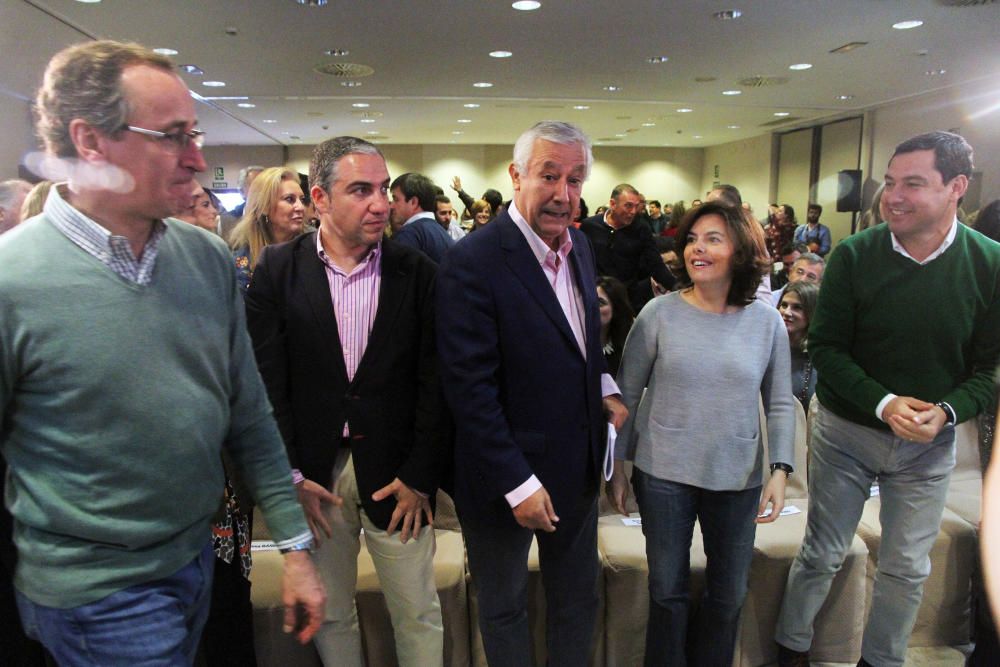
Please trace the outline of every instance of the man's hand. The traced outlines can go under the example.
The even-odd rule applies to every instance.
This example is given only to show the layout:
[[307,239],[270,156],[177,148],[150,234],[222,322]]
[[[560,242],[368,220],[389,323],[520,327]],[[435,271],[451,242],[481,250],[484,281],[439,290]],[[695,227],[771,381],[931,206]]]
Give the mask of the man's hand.
[[514,516],[518,524],[526,528],[548,532],[555,532],[559,518],[555,513],[549,496],[545,488],[541,487],[513,509]]
[[616,396],[608,396],[603,399],[603,404],[605,415],[608,421],[615,427],[616,431],[621,429],[625,422],[628,416],[628,410],[620,399]]
[[462,184],[459,176],[454,176],[452,182],[451,186],[453,190],[457,193],[462,191]]
[[343,501],[341,497],[335,495],[314,481],[307,479],[297,486],[298,497],[306,516],[307,521],[318,547],[321,540],[321,532],[327,537],[332,537],[332,530],[323,509],[323,503],[332,503],[338,506],[342,505]]
[[624,462],[620,460],[614,460],[614,468],[611,479],[607,484],[605,488],[605,492],[608,499],[613,508],[621,514],[625,516],[629,514],[626,508],[626,501],[628,497],[628,480],[624,468]]
[[433,516],[429,500],[409,487],[397,477],[390,484],[375,492],[371,497],[377,502],[394,495],[396,499],[396,506],[387,529],[387,534],[392,535],[398,524],[401,528],[400,541],[405,544],[411,537],[418,539],[421,528],[422,514],[426,516],[427,525],[433,525]]
[[[324,588],[307,551],[294,551],[284,555],[282,598],[285,609],[284,613],[283,630],[286,634],[297,630],[296,637],[301,644],[307,644],[318,630],[323,620],[326,595]],[[301,608],[303,616],[302,623],[297,618]]]
[[906,440],[927,444],[933,441],[946,422],[947,416],[942,409],[931,403],[907,396],[897,396],[884,407],[882,417],[897,436]]
[[[760,524],[769,523],[776,521],[784,507],[785,495],[785,488],[787,480],[787,473],[779,468],[772,472],[770,480],[762,492],[757,514],[756,523]],[[760,516],[767,510],[767,506],[770,501],[771,507],[771,512],[766,516]]]

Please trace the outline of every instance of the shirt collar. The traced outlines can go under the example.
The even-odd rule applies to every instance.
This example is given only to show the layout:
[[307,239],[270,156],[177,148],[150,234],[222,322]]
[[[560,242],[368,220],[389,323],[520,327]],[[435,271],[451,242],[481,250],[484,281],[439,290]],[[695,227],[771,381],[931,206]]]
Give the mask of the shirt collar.
[[405,226],[418,219],[423,218],[430,218],[436,221],[434,213],[424,211],[420,211],[407,219],[403,226]]
[[544,263],[549,254],[554,252],[564,260],[572,249],[573,243],[567,228],[562,233],[558,238],[559,246],[557,251],[553,251],[549,245],[532,229],[517,208],[513,201],[507,210],[516,225],[524,237],[540,265]]
[[[316,230],[316,247],[317,255],[323,264],[335,271],[345,275],[347,275],[345,271],[339,267],[330,259],[322,245],[321,238],[321,227]],[[381,254],[381,241],[370,247],[369,251],[351,273],[367,269]]]
[[922,261],[918,261],[910,255],[899,241],[894,233],[890,231],[890,235],[893,249],[894,250],[905,257],[914,261],[921,265],[927,264],[938,257],[946,251],[954,241],[957,234],[958,222],[957,218],[953,221],[948,233],[938,248],[929,255]]

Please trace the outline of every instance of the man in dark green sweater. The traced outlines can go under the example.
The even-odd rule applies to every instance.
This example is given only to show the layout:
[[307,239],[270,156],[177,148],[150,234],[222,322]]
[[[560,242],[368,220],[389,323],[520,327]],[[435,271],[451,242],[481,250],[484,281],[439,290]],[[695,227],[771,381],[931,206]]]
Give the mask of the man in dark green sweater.
[[307,550],[313,541],[292,485],[290,467],[254,360],[231,257],[221,239],[170,217],[189,203],[193,174],[205,169],[193,100],[169,60],[135,44],[95,41],[66,49],[51,60],[37,102],[39,129],[49,154],[71,166],[70,182],[55,185],[42,214],[0,239],[0,448],[10,467],[5,500],[15,522],[17,602],[26,633],[40,640],[60,664],[192,664],[209,605],[213,560],[210,526],[223,495],[222,447],[230,454],[285,555],[286,632],[295,626],[295,606],[301,603],[306,613],[299,637],[306,642],[318,627],[324,594]]
[[991,373],[1000,358],[1000,245],[957,222],[956,211],[972,173],[972,149],[960,135],[934,131],[905,141],[897,147],[886,172],[882,209],[887,222],[842,241],[829,261],[809,336],[811,356],[818,374],[817,396],[821,405],[813,429],[808,526],[804,542],[790,572],[776,634],[780,665],[807,664],[813,622],[850,545],[872,482],[879,477],[882,535],[871,608],[862,643],[862,665],[902,665],[930,564],[929,553],[937,535],[954,460],[954,424],[973,418],[992,401]]

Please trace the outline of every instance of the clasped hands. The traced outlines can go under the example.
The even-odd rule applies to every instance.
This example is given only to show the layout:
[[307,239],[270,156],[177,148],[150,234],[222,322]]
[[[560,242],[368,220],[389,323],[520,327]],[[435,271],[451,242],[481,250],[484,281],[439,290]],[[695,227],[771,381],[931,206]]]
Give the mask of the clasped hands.
[[931,443],[941,430],[948,418],[943,409],[934,404],[913,397],[903,396],[896,396],[883,409],[881,417],[890,427],[895,435],[906,440],[927,444]]

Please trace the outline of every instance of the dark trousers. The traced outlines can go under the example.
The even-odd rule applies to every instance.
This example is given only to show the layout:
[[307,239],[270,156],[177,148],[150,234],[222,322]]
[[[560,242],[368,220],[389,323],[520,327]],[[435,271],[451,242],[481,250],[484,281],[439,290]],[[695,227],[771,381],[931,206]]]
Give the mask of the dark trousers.
[[[755,520],[761,489],[756,487],[741,491],[713,491],[652,477],[635,467],[632,481],[642,519],[642,529],[646,538],[650,601],[645,653],[645,667],[696,665],[700,667],[728,667],[732,664],[740,613],[746,596],[756,527]],[[700,522],[707,561],[705,593],[689,629],[690,585],[690,551],[695,519]]]
[[536,532],[516,525],[494,526],[466,519],[461,520],[473,583],[477,590],[481,631],[488,663],[492,667],[525,667],[534,664],[532,652],[533,643],[527,616],[527,559],[532,537],[537,537],[541,572],[546,601],[546,634],[547,664],[551,667],[581,667],[588,664],[593,638],[598,602],[597,584],[599,572],[596,538],[597,504],[595,497],[590,497],[582,511],[567,514],[559,523],[554,533]]

